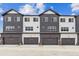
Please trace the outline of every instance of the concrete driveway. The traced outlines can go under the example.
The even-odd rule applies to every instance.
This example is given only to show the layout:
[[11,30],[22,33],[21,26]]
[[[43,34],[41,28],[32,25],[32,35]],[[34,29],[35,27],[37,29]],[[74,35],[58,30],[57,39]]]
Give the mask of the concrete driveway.
[[46,45],[40,46],[42,45],[38,46],[40,45],[19,45],[21,46],[17,45],[0,45],[0,56],[79,56],[79,46],[73,46],[69,45],[71,46],[67,46],[53,45]]

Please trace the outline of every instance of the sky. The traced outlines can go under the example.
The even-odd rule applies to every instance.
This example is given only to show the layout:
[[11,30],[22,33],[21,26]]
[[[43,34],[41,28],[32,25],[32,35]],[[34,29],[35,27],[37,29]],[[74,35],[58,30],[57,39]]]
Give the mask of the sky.
[[1,15],[7,11],[11,9],[14,9],[19,12],[25,15],[38,15],[45,11],[46,10],[51,9],[62,15],[79,15],[79,3],[1,3],[0,6],[0,32],[4,31],[3,30],[3,17]]

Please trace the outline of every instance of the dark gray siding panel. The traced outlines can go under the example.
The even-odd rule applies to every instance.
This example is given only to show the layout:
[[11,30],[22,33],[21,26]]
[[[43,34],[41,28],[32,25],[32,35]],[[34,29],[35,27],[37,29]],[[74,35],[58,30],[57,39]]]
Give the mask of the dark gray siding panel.
[[62,38],[62,45],[75,45],[75,38]]
[[[5,33],[6,32],[10,33],[15,32],[17,33],[22,32],[23,28],[22,30],[23,26],[23,16],[18,14],[10,14],[3,16],[3,32]],[[5,27],[6,29],[6,26],[15,26],[15,30],[11,31],[6,31]],[[7,17],[12,17],[11,20],[12,18],[11,22],[8,22],[4,19]],[[20,17],[20,22],[16,22],[18,21],[14,19],[14,17],[18,17],[16,16]],[[20,26],[20,28],[17,27]]]
[[3,44],[3,41],[1,36],[0,39],[0,44]]
[[41,34],[40,36],[40,40],[42,45],[58,45],[59,41],[58,43],[59,39],[59,34],[54,34],[48,33],[50,34]]
[[[48,14],[44,14],[40,16],[40,32],[52,32],[48,30],[47,27],[50,26],[56,26],[57,30],[56,28],[56,31],[51,31],[54,32],[59,32],[59,16],[58,15]],[[42,22],[42,18],[44,17],[48,17],[48,22]],[[52,19],[50,19],[54,17],[57,17],[57,22],[52,22]],[[43,26],[44,26],[44,27],[43,28]]]
[[38,38],[36,37],[32,37],[28,38],[24,38],[24,44],[38,44]]
[[77,45],[79,45],[79,34],[77,34]]
[[75,22],[76,26],[75,24],[76,30],[76,32],[79,32],[79,16],[77,16],[76,19],[76,24]]

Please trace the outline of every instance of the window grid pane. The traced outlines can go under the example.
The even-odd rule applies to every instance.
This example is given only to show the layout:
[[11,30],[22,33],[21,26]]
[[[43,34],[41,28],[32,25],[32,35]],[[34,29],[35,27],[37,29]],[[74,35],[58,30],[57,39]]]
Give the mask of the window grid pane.
[[38,18],[33,18],[34,23],[35,22],[38,22]]
[[28,31],[33,31],[33,27],[25,27],[25,30]]

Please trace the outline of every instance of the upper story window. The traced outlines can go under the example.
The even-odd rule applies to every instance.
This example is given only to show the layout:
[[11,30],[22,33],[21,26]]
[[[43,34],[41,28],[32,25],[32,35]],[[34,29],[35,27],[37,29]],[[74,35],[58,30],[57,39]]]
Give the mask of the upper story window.
[[43,17],[42,20],[42,22],[48,22],[48,17]]
[[61,27],[61,31],[69,31],[69,28],[67,27]]
[[60,18],[60,22],[65,22],[65,18]]
[[56,26],[49,26],[47,27],[49,31],[56,31],[57,30]]
[[6,31],[11,31],[15,29],[15,26],[6,26]]
[[9,18],[6,17],[6,18],[7,22],[11,22],[11,17],[7,17]]
[[20,22],[20,17],[13,17],[14,21],[17,22],[15,21]]
[[17,22],[20,22],[20,17],[17,17]]
[[69,18],[69,22],[74,22],[74,19],[73,18]]
[[57,22],[57,17],[52,17],[52,22]]
[[33,27],[25,27],[25,30],[28,31],[33,31]]
[[33,18],[34,23],[35,22],[38,22],[38,18]]
[[30,20],[30,18],[25,18],[25,22],[29,22]]

